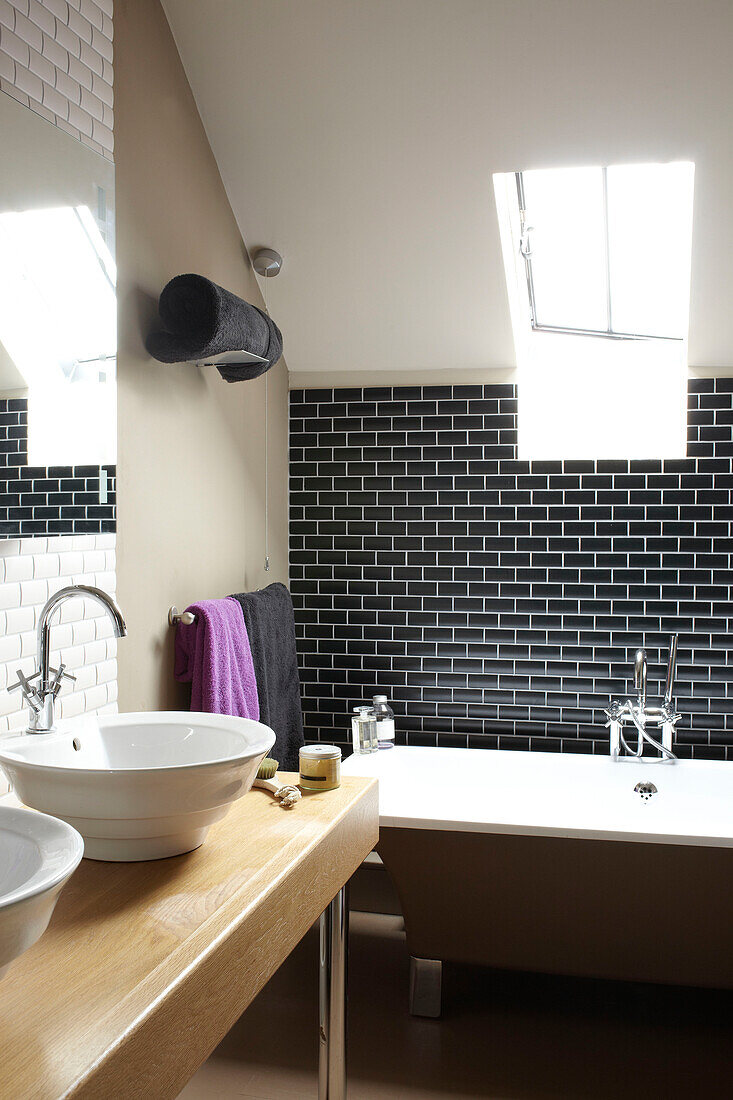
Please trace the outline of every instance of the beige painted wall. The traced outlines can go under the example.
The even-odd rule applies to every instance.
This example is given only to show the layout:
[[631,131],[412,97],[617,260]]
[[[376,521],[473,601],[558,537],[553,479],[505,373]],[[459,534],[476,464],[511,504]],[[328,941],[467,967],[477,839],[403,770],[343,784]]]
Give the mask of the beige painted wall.
[[287,371],[283,361],[269,373],[271,572],[264,573],[264,444],[265,378],[228,386],[213,368],[157,364],[146,354],[142,339],[157,316],[157,295],[170,277],[183,272],[200,272],[259,305],[261,298],[159,0],[115,0],[115,153],[117,188],[117,257],[119,269],[119,320],[118,598],[128,620],[129,637],[119,645],[119,709],[171,708],[185,704],[185,691],[172,680],[173,633],[166,621],[168,607],[286,579]]

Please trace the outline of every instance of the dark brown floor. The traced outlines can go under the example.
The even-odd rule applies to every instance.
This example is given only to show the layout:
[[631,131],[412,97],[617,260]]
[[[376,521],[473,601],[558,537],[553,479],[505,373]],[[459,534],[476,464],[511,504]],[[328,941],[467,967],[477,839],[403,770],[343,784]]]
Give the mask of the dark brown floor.
[[[434,1021],[411,1018],[407,1011],[407,961],[401,918],[352,913],[349,1078],[349,1100],[488,1099],[495,1100],[711,1100],[733,1097],[733,994],[501,973],[465,967],[445,967],[443,1019]],[[181,1094],[181,1100],[207,1100],[243,1097],[252,1100],[314,1100],[317,1096],[317,937],[311,932]]]

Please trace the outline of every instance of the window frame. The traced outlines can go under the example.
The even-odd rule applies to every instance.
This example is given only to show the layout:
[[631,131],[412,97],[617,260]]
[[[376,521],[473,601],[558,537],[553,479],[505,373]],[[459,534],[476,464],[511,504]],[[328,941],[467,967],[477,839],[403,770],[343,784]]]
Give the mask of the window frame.
[[569,335],[577,335],[616,340],[661,340],[677,342],[683,342],[684,338],[671,336],[622,332],[613,328],[613,315],[610,270],[610,254],[607,173],[607,166],[602,166],[604,241],[604,254],[607,328],[603,330],[577,328],[551,325],[538,322],[536,300],[532,267],[532,251],[530,237],[533,228],[527,224],[527,216],[523,177],[524,172],[514,172],[519,213],[520,240],[519,251],[523,259],[529,306],[531,330],[539,332],[551,332]]

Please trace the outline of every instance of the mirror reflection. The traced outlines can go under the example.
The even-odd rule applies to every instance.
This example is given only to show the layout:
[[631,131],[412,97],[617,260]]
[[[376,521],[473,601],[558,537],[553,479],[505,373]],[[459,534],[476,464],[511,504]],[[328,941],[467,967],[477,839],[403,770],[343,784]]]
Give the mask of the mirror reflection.
[[0,535],[11,536],[113,530],[116,447],[116,274],[114,255],[114,164],[7,96],[0,93],[0,129],[3,134],[3,155],[0,159],[0,458],[4,479],[0,489]]

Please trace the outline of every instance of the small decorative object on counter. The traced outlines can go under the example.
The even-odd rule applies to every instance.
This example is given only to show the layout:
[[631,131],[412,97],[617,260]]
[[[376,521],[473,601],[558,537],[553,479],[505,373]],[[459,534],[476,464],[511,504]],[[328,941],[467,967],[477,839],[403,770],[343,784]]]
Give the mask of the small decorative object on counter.
[[[275,776],[274,770],[271,779],[263,779],[259,771],[251,787],[258,787],[263,791],[269,791],[276,800],[280,803],[284,810],[292,810],[295,803],[300,801],[303,797],[299,789],[291,783],[281,783]],[[270,763],[276,763],[272,759]]]
[[394,713],[388,702],[386,695],[374,695],[373,700],[373,708],[375,713],[377,725],[377,740],[379,749],[389,749],[395,746],[395,732]]
[[365,754],[376,752],[378,747],[377,740],[377,721],[373,706],[362,705],[354,708],[354,714],[352,718],[352,735],[354,754]]
[[341,776],[341,751],[338,746],[322,744],[302,746],[299,753],[300,779],[300,787],[306,790],[334,790],[340,786]]

